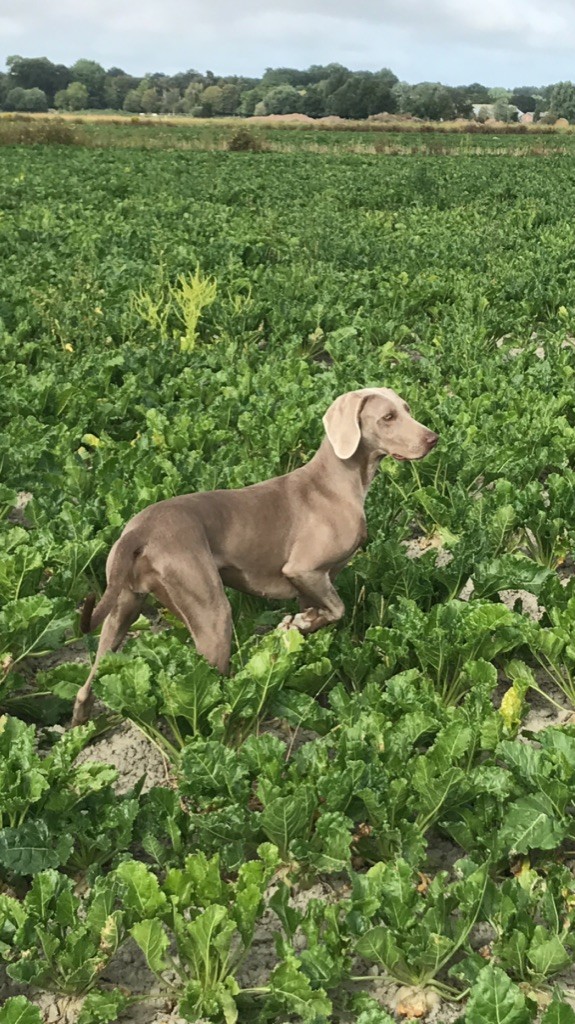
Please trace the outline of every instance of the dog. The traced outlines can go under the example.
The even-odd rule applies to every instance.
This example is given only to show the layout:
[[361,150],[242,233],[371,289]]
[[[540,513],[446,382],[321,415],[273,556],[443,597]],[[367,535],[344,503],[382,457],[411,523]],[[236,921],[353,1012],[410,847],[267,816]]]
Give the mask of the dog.
[[422,459],[437,445],[438,435],[414,419],[406,402],[390,388],[366,388],[342,394],[330,405],[323,419],[326,437],[309,463],[287,474],[242,488],[187,494],[155,503],[132,517],[106,559],[107,587],[97,606],[92,596],[85,601],[80,624],[85,634],[103,625],[95,660],[86,683],[77,692],[72,725],[87,721],[92,703],[92,682],[104,653],[117,650],[150,593],[185,623],[199,653],[223,675],[229,672],[232,629],[231,611],[224,586],[273,600],[298,599],[300,611],[284,618],[281,628],[296,628],[306,635],[341,619],[345,610],[332,581],[367,538],[364,501],[382,457],[389,456],[399,461]]

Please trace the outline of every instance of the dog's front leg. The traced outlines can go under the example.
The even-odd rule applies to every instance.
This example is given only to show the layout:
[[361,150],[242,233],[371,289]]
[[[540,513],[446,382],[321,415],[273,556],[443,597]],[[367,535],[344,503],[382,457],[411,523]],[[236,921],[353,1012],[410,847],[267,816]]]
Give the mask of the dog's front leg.
[[302,570],[288,563],[282,569],[283,574],[290,580],[298,592],[304,610],[292,616],[286,616],[280,625],[280,629],[297,628],[303,633],[311,633],[342,618],[345,611],[345,607],[333,585],[328,571],[324,569]]

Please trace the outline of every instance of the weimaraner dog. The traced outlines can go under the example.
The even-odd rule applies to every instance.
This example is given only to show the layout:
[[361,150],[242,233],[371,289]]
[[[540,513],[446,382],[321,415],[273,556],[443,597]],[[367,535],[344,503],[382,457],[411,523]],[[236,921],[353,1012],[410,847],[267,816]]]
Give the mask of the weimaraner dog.
[[343,617],[345,608],[331,581],[366,539],[364,500],[382,458],[387,454],[400,461],[422,459],[437,443],[439,436],[412,418],[406,402],[389,388],[367,388],[342,394],[330,406],[323,419],[326,437],[314,457],[305,465],[288,474],[240,489],[187,494],[162,501],[144,509],[129,521],[107,558],[107,590],[94,609],[95,598],[89,596],[83,609],[81,628],[86,633],[103,624],[96,657],[87,681],[78,691],[73,718],[74,726],[88,720],[92,701],[91,685],[102,655],[119,647],[150,593],[185,623],[200,654],[224,675],[229,669],[232,627],[231,610],[223,586],[271,599],[298,599],[300,612],[283,618],[282,626],[310,633]]

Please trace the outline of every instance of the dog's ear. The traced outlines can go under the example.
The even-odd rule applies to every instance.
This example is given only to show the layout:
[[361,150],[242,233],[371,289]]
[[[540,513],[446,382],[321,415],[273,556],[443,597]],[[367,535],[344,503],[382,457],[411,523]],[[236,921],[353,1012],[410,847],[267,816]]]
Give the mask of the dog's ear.
[[350,458],[356,451],[361,438],[361,432],[359,420],[361,409],[368,396],[361,391],[353,391],[341,395],[331,404],[323,418],[323,424],[328,438],[334,450],[337,457],[344,460]]

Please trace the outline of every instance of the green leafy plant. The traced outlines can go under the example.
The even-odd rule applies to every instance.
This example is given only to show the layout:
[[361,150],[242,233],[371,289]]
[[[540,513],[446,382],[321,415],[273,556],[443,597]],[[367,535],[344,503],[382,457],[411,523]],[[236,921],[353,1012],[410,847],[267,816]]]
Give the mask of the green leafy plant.
[[493,777],[493,789],[443,817],[442,825],[461,847],[475,856],[489,855],[503,863],[534,851],[554,850],[574,834],[570,808],[573,783],[574,746],[573,727],[560,729],[550,727],[537,733],[538,748],[521,740],[502,740],[494,751],[499,764],[498,775]]
[[521,518],[523,522],[523,542],[532,557],[543,565],[555,568],[563,562],[567,553],[572,549],[575,538],[571,524],[571,511],[575,494],[575,475],[571,469],[565,469],[561,474],[553,473],[548,475],[543,485],[536,481],[529,482],[518,498]]
[[[46,717],[50,720],[52,708],[41,707],[48,704],[50,695],[44,691],[34,692],[29,687],[27,692],[23,692],[24,680],[19,670],[28,659],[37,658],[63,646],[74,624],[73,611],[68,601],[60,598],[51,599],[41,593],[7,601],[0,611],[0,707],[18,714],[21,710],[41,715],[47,711]],[[62,712],[62,701],[57,709]]]
[[[456,703],[473,683],[477,673],[493,673],[490,664],[497,655],[516,649],[524,642],[525,629],[522,617],[512,612],[503,605],[477,601],[465,602],[453,601],[437,605],[426,616],[412,600],[400,599],[390,613],[392,621],[392,632],[389,639],[397,652],[398,662],[414,663],[433,680],[446,703]],[[387,640],[386,631],[381,630],[377,641],[383,646]]]
[[265,837],[276,844],[284,861],[295,871],[342,871],[355,853],[370,862],[400,854],[417,864],[431,829],[449,820],[457,820],[481,798],[492,800],[493,818],[500,823],[503,805],[512,788],[512,775],[496,765],[483,763],[486,752],[495,748],[507,727],[490,703],[493,680],[489,672],[476,680],[476,687],[457,708],[447,708],[431,683],[426,683],[415,669],[390,679],[385,690],[369,682],[361,693],[350,697],[340,685],[330,692],[332,730],[307,743],[291,756],[286,744],[273,736],[250,737],[237,752],[218,740],[190,739],[181,756],[179,787],[190,813],[189,826],[202,848],[219,849],[226,864],[237,866],[246,852]]
[[497,1024],[531,1024],[537,1019],[543,1024],[575,1024],[575,1013],[570,1004],[557,993],[539,1018],[537,1004],[535,1000],[528,997],[517,984],[513,982],[505,972],[493,962],[484,966],[471,990],[470,997],[464,1018],[465,1024],[483,1024],[487,1021]]
[[[301,1005],[321,1006],[329,1012],[330,1004],[322,993],[313,991],[295,963],[285,962],[277,967],[266,986],[241,989],[236,976],[251,947],[256,924],[264,908],[263,897],[265,889],[279,863],[277,851],[270,843],[258,847],[258,860],[246,861],[239,870],[235,882],[222,880],[218,855],[209,859],[203,854],[189,854],[182,867],[169,870],[160,891],[152,875],[148,876],[156,897],[155,916],[132,925],[131,934],[142,950],[151,970],[160,977],[169,969],[175,973],[177,980],[174,987],[179,999],[179,1010],[186,1020],[193,1021],[206,1016],[212,1019],[224,1019],[231,1024],[238,1020],[238,1000],[270,994],[281,1006],[299,1010]],[[140,872],[134,887],[134,903],[146,881]],[[129,881],[133,865],[128,863],[117,869],[120,875]],[[172,941],[176,952],[169,952]]]
[[497,1024],[501,1024],[505,1021],[511,1024],[529,1024],[534,1020],[537,1010],[536,1002],[528,999],[514,982],[497,966],[491,964],[484,967],[471,991],[469,1002],[465,1016],[465,1024],[481,1024],[488,1020]]
[[354,877],[351,901],[351,925],[357,937],[353,949],[364,959],[376,963],[398,982],[420,988],[431,987],[452,996],[456,995],[438,976],[451,963],[467,941],[471,931],[481,912],[487,886],[489,864],[477,865],[470,861],[458,861],[454,869],[459,878],[450,883],[447,872],[440,872],[430,881],[421,879],[405,861],[399,859],[392,865],[377,864],[363,876]]
[[493,896],[493,907],[488,914],[497,936],[492,947],[496,962],[518,981],[527,981],[536,988],[572,964],[575,949],[575,936],[573,930],[575,915],[575,883],[571,872],[565,867],[553,866],[545,876],[527,867],[511,880],[506,880]]
[[[130,1002],[129,998],[118,989],[105,992],[93,990],[89,992],[84,1000],[77,1019],[77,1024],[109,1024],[117,1019]],[[0,1009],[0,1024],[42,1024],[41,1010],[23,996],[8,998]]]
[[94,986],[102,972],[126,937],[130,919],[119,907],[122,887],[118,877],[113,875],[99,877],[83,897],[75,896],[73,880],[51,869],[36,874],[29,891],[22,902],[0,893],[0,954],[7,964],[6,973],[15,981],[54,991],[82,994]]
[[38,1007],[31,1003],[23,996],[16,996],[6,1000],[0,1008],[0,1020],[1,1024],[42,1024],[42,1020],[40,1011]]
[[93,989],[85,996],[78,1018],[78,1024],[109,1024],[117,1019],[133,1000],[117,987],[106,991]]
[[[178,637],[155,637],[139,641],[129,656],[109,655],[104,659],[95,686],[96,692],[109,707],[131,719],[149,738],[175,762],[189,737],[207,736],[235,745],[257,727],[264,715],[277,713],[299,724],[316,708],[305,692],[318,693],[332,673],[329,661],[324,655],[307,665],[303,658],[304,640],[297,631],[291,630],[263,637],[231,679],[223,678]],[[293,693],[289,695],[283,690],[287,685]]]
[[155,297],[147,291],[142,291],[134,297],[134,311],[154,330],[158,330],[162,338],[166,336],[170,318],[175,317],[180,323],[180,327],[183,331],[179,338],[181,352],[188,353],[193,351],[196,345],[198,324],[204,309],[213,304],[217,291],[217,283],[213,278],[205,277],[198,266],[193,274],[180,274],[174,285],[168,284],[165,292]]
[[[532,628],[530,640],[530,650],[534,658],[551,682],[563,692],[571,704],[575,707],[575,649],[573,645],[573,628],[575,621],[575,597],[570,597],[563,606],[550,607],[548,617],[551,623],[550,627],[537,630]],[[553,703],[553,697],[531,676],[531,687]]]
[[5,880],[34,875],[48,868],[65,867],[72,872],[106,864],[131,844],[141,784],[124,796],[117,796],[113,788],[118,772],[110,766],[89,761],[77,766],[75,759],[96,731],[94,722],[61,736],[44,757],[38,753],[35,727],[4,715],[0,721],[0,871]]

